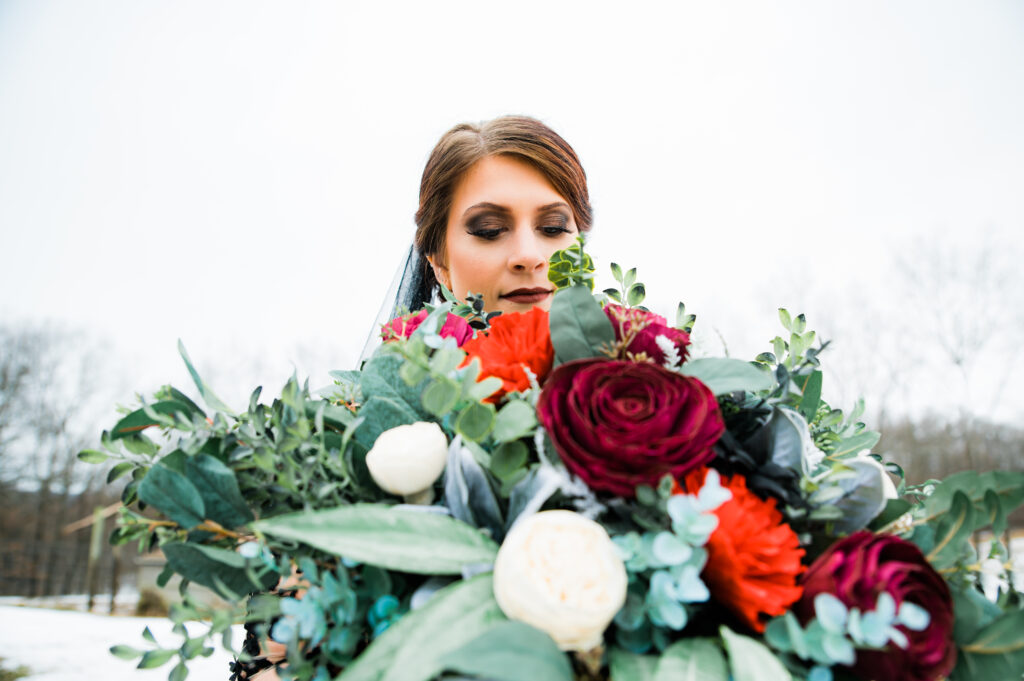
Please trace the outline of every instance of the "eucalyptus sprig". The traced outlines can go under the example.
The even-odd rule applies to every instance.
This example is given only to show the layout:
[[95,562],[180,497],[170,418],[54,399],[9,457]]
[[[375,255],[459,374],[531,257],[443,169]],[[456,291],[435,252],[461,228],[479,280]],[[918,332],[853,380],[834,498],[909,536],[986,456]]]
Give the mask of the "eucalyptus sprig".
[[555,252],[549,260],[548,278],[555,286],[557,290],[579,284],[586,285],[592,292],[594,288],[594,276],[595,268],[592,257],[584,251],[584,238],[579,235],[572,246]]

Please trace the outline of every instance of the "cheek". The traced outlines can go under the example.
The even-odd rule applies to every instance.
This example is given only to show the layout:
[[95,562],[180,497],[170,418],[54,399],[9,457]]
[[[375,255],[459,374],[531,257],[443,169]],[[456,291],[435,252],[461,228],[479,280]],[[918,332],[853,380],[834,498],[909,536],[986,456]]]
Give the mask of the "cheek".
[[464,239],[454,239],[449,243],[448,254],[448,265],[453,291],[460,297],[464,297],[467,292],[480,293],[488,293],[497,283],[502,267],[502,261],[495,249]]

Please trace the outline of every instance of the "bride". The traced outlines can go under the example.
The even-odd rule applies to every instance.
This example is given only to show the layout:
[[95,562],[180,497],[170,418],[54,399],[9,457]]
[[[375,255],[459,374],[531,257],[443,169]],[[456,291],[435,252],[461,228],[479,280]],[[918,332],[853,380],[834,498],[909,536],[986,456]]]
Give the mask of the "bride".
[[[437,297],[440,283],[462,300],[470,293],[481,295],[488,311],[526,311],[536,306],[548,310],[554,290],[546,275],[551,254],[572,244],[578,234],[590,230],[592,217],[585,172],[575,151],[560,135],[538,120],[522,116],[504,116],[478,124],[461,123],[444,134],[433,150],[422,174],[414,244],[406,264],[388,296],[378,321],[387,321],[401,308],[416,310]],[[238,664],[233,678],[271,681],[277,677],[270,665],[284,658],[284,645],[271,643],[266,655],[250,664]],[[246,641],[247,653],[259,653],[253,634]],[[370,342],[364,354],[365,359],[376,343]],[[377,325],[370,338],[378,339]]]

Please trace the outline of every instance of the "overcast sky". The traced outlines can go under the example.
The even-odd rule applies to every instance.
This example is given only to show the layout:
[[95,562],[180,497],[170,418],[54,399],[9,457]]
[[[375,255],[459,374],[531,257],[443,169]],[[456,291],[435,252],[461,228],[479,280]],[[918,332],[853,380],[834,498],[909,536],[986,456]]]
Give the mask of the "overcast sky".
[[[0,319],[55,320],[114,341],[122,370],[144,390],[168,380],[186,384],[174,345],[181,336],[200,366],[250,370],[270,391],[297,366],[316,385],[327,383],[326,370],[353,366],[412,231],[420,171],[436,139],[455,123],[521,112],[547,121],[577,149],[587,169],[596,216],[591,248],[603,272],[611,259],[639,269],[653,306],[670,316],[681,298],[715,340],[720,332],[735,355],[751,356],[776,333],[775,306],[830,308],[822,321],[851,338],[867,306],[903,319],[894,256],[913,262],[921,237],[969,250],[983,229],[1007,254],[1023,246],[1024,210],[1024,3],[1007,1],[693,2],[636,3],[568,2],[194,2],[0,0]],[[1024,403],[1011,402],[1003,417],[1024,416]],[[927,408],[936,390],[914,398]]]

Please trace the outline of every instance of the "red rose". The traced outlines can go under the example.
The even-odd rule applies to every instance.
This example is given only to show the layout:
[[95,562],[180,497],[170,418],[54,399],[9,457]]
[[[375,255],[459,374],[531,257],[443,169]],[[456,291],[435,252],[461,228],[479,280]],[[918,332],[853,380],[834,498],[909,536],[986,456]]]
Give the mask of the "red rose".
[[623,344],[623,357],[627,359],[626,352],[635,357],[642,354],[662,366],[665,361],[665,354],[655,339],[659,336],[665,336],[676,347],[681,361],[685,361],[687,354],[686,348],[690,343],[689,335],[685,332],[668,326],[664,317],[651,312],[634,308],[628,308],[615,304],[608,304],[604,310],[614,329],[617,341]]
[[538,405],[538,417],[569,470],[581,478],[592,488],[632,498],[638,484],[656,485],[666,473],[677,478],[714,458],[713,446],[724,431],[724,423],[714,394],[699,380],[672,372],[654,364],[596,359],[585,359],[566,363],[555,369],[542,390]]
[[[747,488],[745,476],[736,474],[730,477],[723,477],[721,483],[733,496],[713,511],[720,521],[705,546],[709,557],[701,575],[714,599],[726,606],[742,621],[759,633],[764,632],[768,618],[783,615],[792,604],[800,598],[802,591],[796,580],[804,569],[801,560],[805,553],[795,532],[785,523],[774,498],[763,500]],[[703,486],[709,469],[705,467],[693,471],[685,477],[675,493],[697,494]]]
[[553,365],[554,352],[550,337],[548,313],[540,308],[534,308],[527,312],[508,312],[492,319],[488,331],[466,342],[462,347],[467,353],[466,363],[476,357],[481,360],[482,368],[479,379],[495,376],[502,379],[503,387],[486,399],[490,402],[496,402],[508,392],[523,391],[530,387],[530,381],[524,367],[528,368],[539,381],[543,381]]
[[[424,309],[414,315],[406,315],[398,317],[382,327],[382,336],[386,342],[398,338],[409,338],[428,316],[428,312]],[[454,338],[460,347],[473,336],[473,330],[465,319],[457,315],[448,312],[446,320],[439,333],[440,336]]]
[[859,678],[881,681],[934,681],[947,677],[956,663],[956,649],[952,639],[953,609],[951,594],[946,583],[927,561],[916,545],[891,535],[876,535],[867,531],[860,531],[835,543],[809,567],[803,578],[804,594],[793,610],[805,624],[814,616],[814,597],[824,591],[836,596],[849,608],[856,607],[863,612],[875,609],[878,597],[883,591],[890,594],[898,606],[906,600],[925,609],[930,615],[929,626],[922,631],[913,631],[900,625],[910,644],[905,650],[891,643],[885,650],[858,650],[853,672]]

